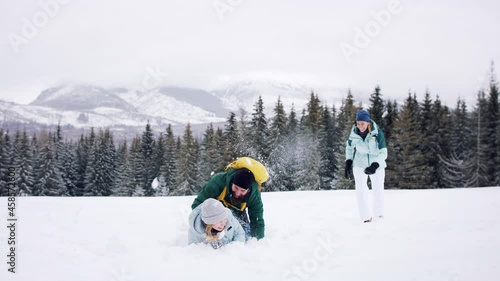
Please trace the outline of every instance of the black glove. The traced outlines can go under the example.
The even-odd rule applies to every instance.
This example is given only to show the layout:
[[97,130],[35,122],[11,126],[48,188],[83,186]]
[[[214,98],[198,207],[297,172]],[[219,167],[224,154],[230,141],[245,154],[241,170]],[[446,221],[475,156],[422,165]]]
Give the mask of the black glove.
[[346,160],[345,173],[345,178],[349,179],[350,174],[352,174],[352,163],[353,161],[349,159],[350,160]]
[[379,164],[377,162],[373,162],[371,165],[364,170],[365,174],[370,175],[374,174],[376,171],[376,170],[379,166]]

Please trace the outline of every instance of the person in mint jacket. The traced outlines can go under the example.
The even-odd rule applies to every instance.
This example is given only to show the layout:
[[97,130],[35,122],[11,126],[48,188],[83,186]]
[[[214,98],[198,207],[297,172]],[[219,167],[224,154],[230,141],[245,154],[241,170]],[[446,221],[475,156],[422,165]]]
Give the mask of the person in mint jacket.
[[370,178],[374,198],[373,211],[374,215],[380,218],[384,216],[384,187],[387,152],[387,148],[384,134],[377,124],[370,118],[370,114],[365,110],[358,110],[356,114],[356,123],[352,128],[346,144],[346,158],[345,177],[349,178],[352,172],[354,176],[356,193],[359,212],[362,221],[366,223],[372,221],[372,211],[369,205],[368,195],[369,191],[367,183],[368,177]]
[[219,173],[213,176],[205,185],[199,193],[192,204],[191,208],[194,209],[208,198],[213,198],[219,200],[223,205],[231,210],[240,223],[244,230],[246,240],[250,239],[250,237],[254,237],[258,239],[264,238],[265,234],[265,224],[263,214],[263,203],[261,199],[261,193],[255,180],[254,176],[251,171],[245,168],[237,169],[231,168],[225,172]]

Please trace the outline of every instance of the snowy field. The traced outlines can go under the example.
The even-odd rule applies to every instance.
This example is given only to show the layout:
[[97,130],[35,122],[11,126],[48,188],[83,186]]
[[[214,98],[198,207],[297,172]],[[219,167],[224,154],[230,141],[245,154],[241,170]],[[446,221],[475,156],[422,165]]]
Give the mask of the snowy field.
[[7,254],[7,198],[0,198],[0,253],[1,257],[0,280],[95,281],[212,280],[399,280],[455,280],[500,280],[500,187],[491,188],[434,190],[386,190],[386,217],[364,225],[358,219],[354,191],[332,191],[263,193],[266,224],[266,238],[260,241],[252,240],[246,244],[235,243],[216,251],[203,245],[187,245],[187,219],[194,197],[132,198],[17,198],[16,257],[16,274],[8,273]]

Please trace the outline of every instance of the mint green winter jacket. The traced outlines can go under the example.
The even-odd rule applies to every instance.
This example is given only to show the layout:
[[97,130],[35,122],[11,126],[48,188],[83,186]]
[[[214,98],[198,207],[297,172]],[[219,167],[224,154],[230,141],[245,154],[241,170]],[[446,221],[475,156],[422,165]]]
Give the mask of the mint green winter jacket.
[[358,167],[365,168],[369,166],[374,162],[378,163],[380,168],[386,168],[387,148],[385,138],[383,132],[373,120],[370,120],[372,128],[364,140],[362,138],[356,125],[353,126],[347,141],[346,148],[346,160],[353,159],[353,167]]

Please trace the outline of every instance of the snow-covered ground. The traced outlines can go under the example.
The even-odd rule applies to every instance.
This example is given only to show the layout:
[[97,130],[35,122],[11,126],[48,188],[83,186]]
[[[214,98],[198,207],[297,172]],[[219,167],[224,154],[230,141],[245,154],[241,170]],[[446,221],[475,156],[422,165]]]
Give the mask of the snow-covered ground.
[[361,223],[358,218],[354,191],[332,191],[264,193],[266,228],[266,238],[259,241],[253,240],[246,244],[235,243],[216,251],[203,245],[187,245],[187,219],[193,197],[129,198],[17,198],[16,257],[16,274],[7,272],[7,198],[0,198],[0,280],[144,281],[163,280],[335,280],[483,280],[500,280],[500,186],[490,188],[434,190],[386,190],[386,217],[367,224]]

